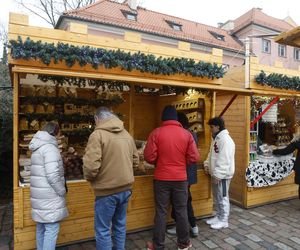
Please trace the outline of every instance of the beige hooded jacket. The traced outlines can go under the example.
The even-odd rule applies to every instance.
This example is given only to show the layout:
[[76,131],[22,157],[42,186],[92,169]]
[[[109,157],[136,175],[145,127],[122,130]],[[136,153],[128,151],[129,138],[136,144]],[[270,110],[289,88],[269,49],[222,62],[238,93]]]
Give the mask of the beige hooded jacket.
[[95,196],[104,196],[128,190],[130,190],[134,181],[133,167],[137,167],[139,163],[139,158],[135,143],[132,137],[125,129],[122,121],[115,117],[113,117],[100,121],[97,125],[93,133],[90,135],[83,159],[83,171],[85,179],[90,182],[94,190]]

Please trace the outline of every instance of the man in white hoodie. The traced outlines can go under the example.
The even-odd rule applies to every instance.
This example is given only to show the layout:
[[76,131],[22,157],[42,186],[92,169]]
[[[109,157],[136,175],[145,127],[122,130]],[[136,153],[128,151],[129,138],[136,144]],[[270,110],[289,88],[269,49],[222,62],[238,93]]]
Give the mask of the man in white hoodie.
[[216,117],[209,120],[208,124],[210,127],[213,139],[211,145],[209,154],[207,159],[204,163],[204,168],[207,174],[211,176],[212,189],[214,202],[214,206],[216,211],[216,216],[206,221],[213,229],[220,229],[228,227],[228,221],[230,209],[229,194],[229,186],[235,170],[235,161],[234,157],[235,153],[235,145],[226,128],[225,130],[225,125],[224,120],[220,117]]

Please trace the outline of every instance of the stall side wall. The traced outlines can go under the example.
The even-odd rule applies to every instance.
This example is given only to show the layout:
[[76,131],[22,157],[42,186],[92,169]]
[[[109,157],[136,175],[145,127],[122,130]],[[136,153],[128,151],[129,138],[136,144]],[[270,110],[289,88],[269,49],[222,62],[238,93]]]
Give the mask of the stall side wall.
[[[226,112],[223,117],[225,121],[225,125],[229,132],[236,145],[235,158],[235,173],[231,183],[230,190],[230,199],[238,204],[243,205],[246,185],[245,176],[245,172],[247,164],[247,152],[246,148],[247,138],[247,116],[246,111],[247,107],[247,97],[242,96],[238,96]],[[216,100],[216,117],[220,114],[232,97],[232,95],[217,95]]]

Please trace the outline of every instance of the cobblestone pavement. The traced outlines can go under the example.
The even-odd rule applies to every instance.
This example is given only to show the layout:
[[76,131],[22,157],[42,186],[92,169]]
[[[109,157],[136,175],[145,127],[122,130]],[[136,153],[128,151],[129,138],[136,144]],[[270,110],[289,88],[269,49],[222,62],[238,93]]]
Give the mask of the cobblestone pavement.
[[[229,229],[215,230],[210,229],[203,218],[197,221],[200,231],[200,235],[196,238],[192,238],[193,247],[190,249],[239,249],[243,250],[252,249],[281,249],[285,250],[296,249],[300,249],[300,200],[296,199],[285,201],[250,209],[242,209],[232,204]],[[0,250],[12,249],[12,224],[12,205],[10,202],[7,206],[0,205],[1,235],[0,246]],[[152,236],[152,231],[148,230],[142,232],[127,234],[126,250],[140,250],[145,249],[145,245],[147,241],[151,240]],[[75,250],[96,249],[94,240],[71,245],[58,247],[57,250]],[[166,249],[176,249],[176,238],[166,234]]]

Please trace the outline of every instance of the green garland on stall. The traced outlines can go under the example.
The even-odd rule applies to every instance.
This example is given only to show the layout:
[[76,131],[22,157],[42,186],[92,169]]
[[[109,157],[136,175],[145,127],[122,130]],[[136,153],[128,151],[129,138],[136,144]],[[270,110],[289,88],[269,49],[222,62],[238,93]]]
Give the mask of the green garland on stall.
[[260,74],[255,77],[256,82],[261,85],[268,86],[275,88],[285,89],[290,90],[295,90],[299,91],[300,89],[300,77],[289,77],[286,75],[274,73],[272,73],[268,75],[263,71],[261,71]]
[[52,61],[56,64],[64,61],[67,66],[72,67],[76,62],[82,67],[86,65],[90,65],[96,69],[100,66],[103,66],[108,69],[119,67],[123,70],[129,71],[136,70],[153,74],[171,75],[178,74],[190,75],[194,77],[205,77],[211,79],[224,77],[225,69],[215,63],[209,63],[201,61],[197,62],[195,60],[186,58],[177,58],[173,57],[169,58],[157,57],[151,54],[145,54],[140,52],[132,53],[119,50],[108,50],[101,48],[95,48],[88,46],[75,46],[59,42],[56,46],[54,43],[44,43],[40,41],[35,42],[28,37],[23,43],[21,36],[19,36],[17,40],[10,40],[11,55],[13,59],[37,60],[41,60],[44,64],[49,65]]
[[54,104],[61,104],[59,105],[65,104],[86,105],[98,107],[99,106],[109,106],[123,104],[124,100],[118,96],[113,96],[113,98],[108,100],[104,99],[87,99],[71,97],[59,97],[39,96],[23,96],[25,97],[20,97],[20,99],[21,105],[26,104],[31,104],[36,105],[45,103]]

